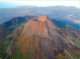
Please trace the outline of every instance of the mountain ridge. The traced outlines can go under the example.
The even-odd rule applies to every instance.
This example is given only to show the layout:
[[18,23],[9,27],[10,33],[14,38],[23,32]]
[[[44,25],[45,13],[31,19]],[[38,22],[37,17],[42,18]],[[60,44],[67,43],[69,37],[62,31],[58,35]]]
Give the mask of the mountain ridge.
[[[0,44],[3,44],[1,45],[5,44],[7,45],[8,43],[8,46],[5,46],[9,48],[5,48],[6,50],[7,55],[4,58],[8,57],[12,59],[34,59],[32,58],[37,59],[56,59],[60,58],[65,59],[69,58],[69,59],[73,58],[77,59],[79,58],[80,48],[80,33],[72,29],[65,27],[66,28],[62,27],[59,27],[60,24],[61,23],[57,22],[56,24],[55,19],[52,20],[52,19],[46,16],[36,16],[38,17],[29,18],[31,19],[27,18],[24,20],[26,20],[26,19],[30,21],[24,21],[21,24],[16,22],[14,25],[10,25],[10,27],[6,27],[5,31],[4,29],[5,32],[3,33],[3,30],[2,32],[3,34],[0,35],[3,35],[4,33],[7,35],[5,37],[1,36],[0,38],[3,37],[3,40],[2,41],[0,40],[1,43]],[[12,28],[18,25],[15,24],[19,24],[21,26],[19,26],[14,30],[12,31],[14,32],[9,32],[10,34],[6,34],[7,33],[9,33],[6,31],[11,29],[9,28],[12,27]],[[16,20],[17,19],[14,19],[14,23]],[[17,20],[20,21],[20,19]],[[58,23],[59,23],[58,25],[57,23]],[[75,54],[75,58],[74,56]],[[12,24],[12,21],[11,22]]]
[[[46,17],[42,16],[37,16],[39,17],[36,17],[27,22],[23,27],[23,28],[20,29],[20,28],[14,32],[16,34],[14,34],[17,39],[18,39],[16,45],[22,53],[26,55],[26,54],[30,56],[32,57],[30,58],[38,59],[36,58],[43,59],[45,58],[52,59],[54,58],[57,59],[59,54],[60,54],[63,59],[67,58],[66,57],[66,53],[70,50],[73,49],[73,51],[75,51],[74,49],[78,50],[79,52],[80,47],[78,46],[77,45],[77,44],[72,41],[73,40],[67,39],[71,37],[71,36],[69,35],[73,33],[72,37],[74,35],[75,35],[74,37],[78,36],[78,37],[77,39],[79,39],[79,34],[77,35],[77,33],[77,32],[72,32],[72,29],[70,32],[70,29],[61,29],[59,28],[53,23],[47,18],[49,17],[44,16]],[[19,31],[18,33],[16,32]],[[30,53],[32,54],[27,54]],[[76,33],[76,34],[73,34],[75,33]],[[68,41],[70,40],[70,42]],[[42,19],[44,20],[41,20]]]

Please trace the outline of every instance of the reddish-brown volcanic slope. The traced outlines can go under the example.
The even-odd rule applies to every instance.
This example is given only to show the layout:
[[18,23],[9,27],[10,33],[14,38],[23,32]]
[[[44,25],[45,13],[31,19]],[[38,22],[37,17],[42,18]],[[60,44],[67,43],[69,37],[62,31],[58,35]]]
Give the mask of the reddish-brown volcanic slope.
[[[63,56],[64,54],[64,48],[66,48],[63,38],[60,36],[61,35],[56,32],[59,30],[56,26],[55,24],[51,23],[51,21],[45,16],[40,16],[35,18],[34,18],[25,24],[23,29],[21,33],[20,34],[19,38],[18,39],[18,45],[20,49],[21,51],[23,51],[21,52],[26,54],[31,53],[32,58],[37,59],[45,59],[43,58],[53,59],[54,58],[54,54],[55,56],[59,54],[58,53],[59,51]],[[60,52],[61,50],[63,52]],[[53,53],[56,52],[55,54]]]
[[[38,36],[46,38],[49,38],[50,35],[55,34],[56,37],[58,34],[56,32],[57,27],[50,22],[47,18],[46,16],[40,16],[38,17],[32,19],[34,20],[31,20],[27,23],[25,25],[23,30],[23,34],[21,35],[29,36]],[[54,29],[54,33],[53,31]],[[37,20],[36,21],[36,19],[37,19]],[[27,35],[27,34],[28,34],[29,35]]]
[[[65,51],[68,50],[69,47],[71,50],[71,46],[73,49],[75,47],[72,41],[72,43],[69,42],[68,44],[69,38],[67,42],[66,38],[68,38],[69,36],[69,35],[66,31],[67,34],[64,33],[65,31],[60,30],[57,26],[50,21],[48,17],[44,16],[38,16],[40,17],[36,17],[31,20],[24,25],[24,27],[20,27],[23,29],[21,30],[19,30],[18,37],[17,45],[21,52],[31,57],[31,59],[57,59],[58,54],[59,55],[64,59],[65,59]],[[66,36],[65,40],[64,38],[66,34]]]

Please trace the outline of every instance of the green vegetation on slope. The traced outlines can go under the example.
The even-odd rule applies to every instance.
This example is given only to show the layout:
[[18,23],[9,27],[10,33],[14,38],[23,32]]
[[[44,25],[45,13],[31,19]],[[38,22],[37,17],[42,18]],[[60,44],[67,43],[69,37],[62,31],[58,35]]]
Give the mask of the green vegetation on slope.
[[8,38],[3,39],[5,40],[0,41],[0,59],[5,59],[5,58],[7,55],[6,50],[12,39],[13,38],[8,37]]
[[4,59],[6,55],[7,55],[5,51],[6,49],[6,45],[5,44],[1,44],[0,42],[0,59]]
[[25,55],[20,52],[18,48],[15,48],[13,53],[11,57],[11,59],[31,59],[31,55]]
[[4,59],[7,55],[6,50],[12,39],[12,37],[8,37],[7,39],[7,36],[13,32],[13,31],[19,27],[20,26],[25,24],[23,23],[19,24],[18,24],[6,29],[0,29],[0,59]]

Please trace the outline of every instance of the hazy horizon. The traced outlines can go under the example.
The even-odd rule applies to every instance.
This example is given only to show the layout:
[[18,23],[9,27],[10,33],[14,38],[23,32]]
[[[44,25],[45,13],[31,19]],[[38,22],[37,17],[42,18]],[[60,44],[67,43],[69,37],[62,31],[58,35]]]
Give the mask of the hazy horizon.
[[30,1],[26,0],[28,1],[24,0],[26,1],[22,0],[24,1],[20,0],[13,0],[15,1],[11,0],[2,0],[4,1],[1,0],[0,3],[0,8],[13,8],[23,6],[33,6],[42,7],[55,6],[71,6],[75,7],[80,8],[79,4],[80,6],[79,2],[80,4],[80,1],[76,0],[78,1],[68,1],[70,0],[66,1],[67,0],[59,1],[54,1],[56,0],[52,1],[51,0],[49,1],[50,0],[44,1],[40,1],[42,0],[37,1],[37,0]]

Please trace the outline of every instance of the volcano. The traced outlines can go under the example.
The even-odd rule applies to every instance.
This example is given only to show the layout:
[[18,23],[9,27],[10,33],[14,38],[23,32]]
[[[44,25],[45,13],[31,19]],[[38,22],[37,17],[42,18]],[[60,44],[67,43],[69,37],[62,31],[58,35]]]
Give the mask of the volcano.
[[[68,29],[66,32],[57,27],[57,26],[56,24],[51,22],[50,18],[49,18],[45,16],[40,16],[36,17],[27,22],[26,24],[15,31],[16,32],[15,36],[17,36],[17,40],[18,38],[17,43],[16,45],[18,49],[19,48],[20,51],[24,54],[30,57],[30,59],[58,59],[58,55],[59,56],[63,59],[66,59],[66,53],[68,54],[67,50],[68,51],[70,49],[79,49],[75,47],[77,46],[73,44],[75,43],[71,42],[73,43],[67,42],[70,41],[66,39],[66,38],[70,37],[68,36],[69,34],[67,33]],[[64,38],[65,37],[65,40]]]

